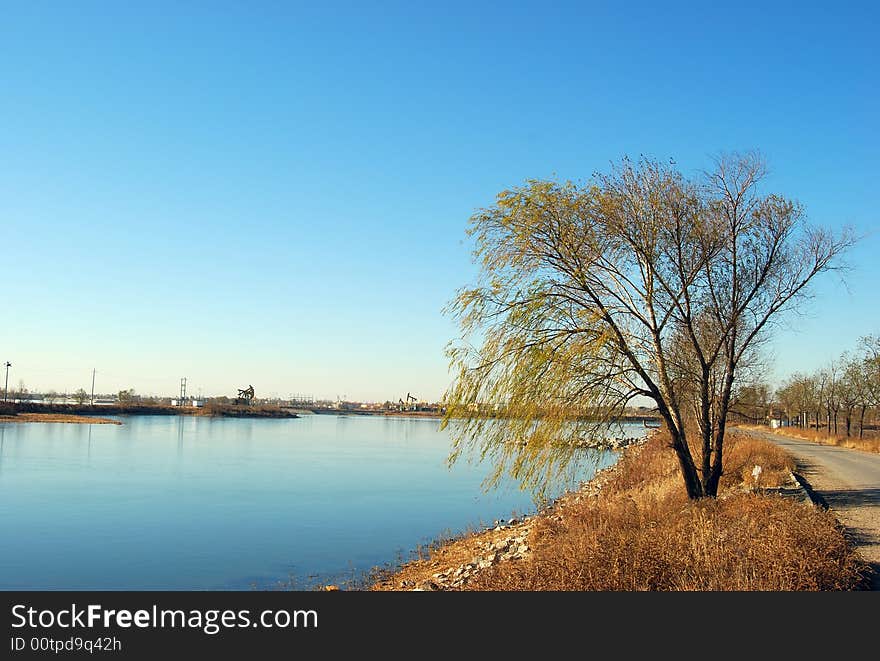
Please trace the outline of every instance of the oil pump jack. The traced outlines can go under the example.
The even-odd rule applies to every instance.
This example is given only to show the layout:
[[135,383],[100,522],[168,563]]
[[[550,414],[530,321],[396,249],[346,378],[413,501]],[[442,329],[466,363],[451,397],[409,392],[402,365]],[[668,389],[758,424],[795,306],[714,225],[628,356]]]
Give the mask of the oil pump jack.
[[249,384],[249,387],[245,389],[238,389],[238,396],[236,400],[236,404],[243,404],[248,406],[252,405],[255,395],[253,386]]
[[[413,396],[409,393],[407,393],[406,398],[406,402],[402,399],[398,399],[398,411],[412,411],[416,410],[415,402],[417,402],[417,398]],[[409,402],[413,402],[412,406]]]

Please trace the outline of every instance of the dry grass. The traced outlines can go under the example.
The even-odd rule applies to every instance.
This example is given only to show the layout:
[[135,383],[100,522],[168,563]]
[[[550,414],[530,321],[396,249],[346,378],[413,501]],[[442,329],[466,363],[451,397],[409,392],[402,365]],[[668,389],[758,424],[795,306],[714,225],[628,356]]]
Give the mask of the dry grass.
[[[624,453],[605,486],[606,492],[625,493],[636,500],[648,496],[658,499],[677,496],[684,502],[684,498],[677,459],[668,444],[668,439],[660,434],[634,452]],[[720,491],[753,487],[752,471],[757,464],[762,468],[759,487],[775,487],[785,484],[789,479],[790,472],[795,469],[795,462],[784,450],[768,442],[733,433],[726,436],[724,460],[724,472],[720,485]],[[689,438],[694,439],[697,434],[691,433]],[[697,456],[696,448],[692,448],[693,455]]]
[[724,457],[724,471],[719,488],[722,492],[753,485],[752,471],[756,465],[762,468],[758,486],[766,488],[783,486],[789,481],[791,472],[795,470],[795,460],[778,446],[752,437],[738,436],[734,433],[728,434]]
[[19,413],[16,415],[0,415],[0,422],[33,423],[62,423],[85,424],[114,424],[119,425],[123,423],[113,419],[81,415],[49,413]]
[[860,439],[856,436],[849,437],[839,434],[829,434],[825,431],[798,427],[786,427],[772,430],[765,426],[742,425],[743,427],[814,442],[822,444],[859,450],[874,453],[880,453],[880,438],[866,430],[866,436]]
[[775,591],[810,590],[848,590],[858,586],[862,569],[832,515],[788,499],[750,494],[740,494],[721,500],[684,503],[674,498],[639,504],[621,494],[601,502],[598,498],[568,513],[563,521],[547,520],[534,530],[534,552],[529,560],[499,564],[476,576],[468,587],[475,590],[714,591],[770,590]]
[[[754,490],[751,472],[755,465],[762,465],[761,487],[786,483],[794,461],[783,451],[768,442],[733,434],[728,437],[726,470],[719,499],[691,502],[684,496],[676,460],[665,436],[659,434],[642,447],[628,449],[614,469],[606,474],[599,495],[573,494],[560,500],[549,513],[534,518],[529,544],[532,552],[522,560],[501,562],[476,574],[466,585],[467,590],[514,591],[740,591],[849,590],[862,588],[867,567],[849,545],[837,520],[829,513],[791,498]],[[385,579],[383,589],[400,589],[402,577],[412,586],[449,564],[442,546],[426,558]],[[454,562],[462,562],[483,538],[479,535],[454,542]]]

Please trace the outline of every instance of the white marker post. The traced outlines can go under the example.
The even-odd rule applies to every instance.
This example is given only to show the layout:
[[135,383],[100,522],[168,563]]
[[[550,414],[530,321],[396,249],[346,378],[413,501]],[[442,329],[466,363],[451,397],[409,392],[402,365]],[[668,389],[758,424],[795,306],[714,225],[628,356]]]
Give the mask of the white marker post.
[[755,465],[752,471],[752,475],[754,480],[754,489],[757,490],[758,486],[759,478],[763,468],[759,465]]

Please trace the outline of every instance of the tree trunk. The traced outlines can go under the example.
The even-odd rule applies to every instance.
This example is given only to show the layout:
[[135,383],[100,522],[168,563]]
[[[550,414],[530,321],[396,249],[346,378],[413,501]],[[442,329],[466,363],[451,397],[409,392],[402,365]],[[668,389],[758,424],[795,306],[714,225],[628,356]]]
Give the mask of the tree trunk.
[[705,485],[711,470],[712,440],[711,413],[711,405],[709,397],[709,368],[704,366],[702,374],[700,397],[700,429],[702,437],[702,478],[703,485],[701,491],[705,494]]
[[710,497],[717,497],[719,483],[722,472],[723,445],[725,430],[724,418],[720,418],[719,423],[719,429],[716,435],[715,444],[715,460],[709,476],[704,485],[704,495]]
[[866,406],[862,405],[860,408],[859,431],[859,439],[863,438],[864,425],[864,421],[866,410]]
[[708,476],[704,475],[703,487],[704,495],[710,497],[717,497],[718,489],[723,470],[723,448],[726,429],[726,423],[729,411],[735,370],[735,362],[731,361],[728,365],[728,370],[721,395],[717,417],[717,427],[714,443],[714,457],[711,471]]
[[718,418],[718,427],[714,441],[714,458],[711,471],[708,476],[704,476],[703,490],[706,497],[717,497],[718,489],[723,466],[723,455],[724,439],[726,431],[726,421],[728,412],[729,400],[729,396],[726,402],[722,401],[722,409],[719,413]]
[[677,455],[685,484],[686,489],[689,499],[694,500],[701,498],[704,494],[697,470],[688,448],[686,439],[683,433],[679,435],[673,432],[673,448]]
[[672,440],[672,447],[676,453],[689,499],[695,500],[703,497],[703,492],[697,469],[687,443],[686,434],[683,427],[671,412],[661,410],[661,415],[664,419]]

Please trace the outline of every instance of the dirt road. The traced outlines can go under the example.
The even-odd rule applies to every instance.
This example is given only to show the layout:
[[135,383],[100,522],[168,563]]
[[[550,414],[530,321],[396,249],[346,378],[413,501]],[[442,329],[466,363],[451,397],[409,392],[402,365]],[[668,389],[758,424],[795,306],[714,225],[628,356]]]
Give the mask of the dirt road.
[[738,433],[750,434],[774,442],[792,454],[797,459],[799,472],[846,527],[860,553],[875,568],[871,586],[875,590],[880,590],[880,455],[801,440],[763,431],[737,429]]

